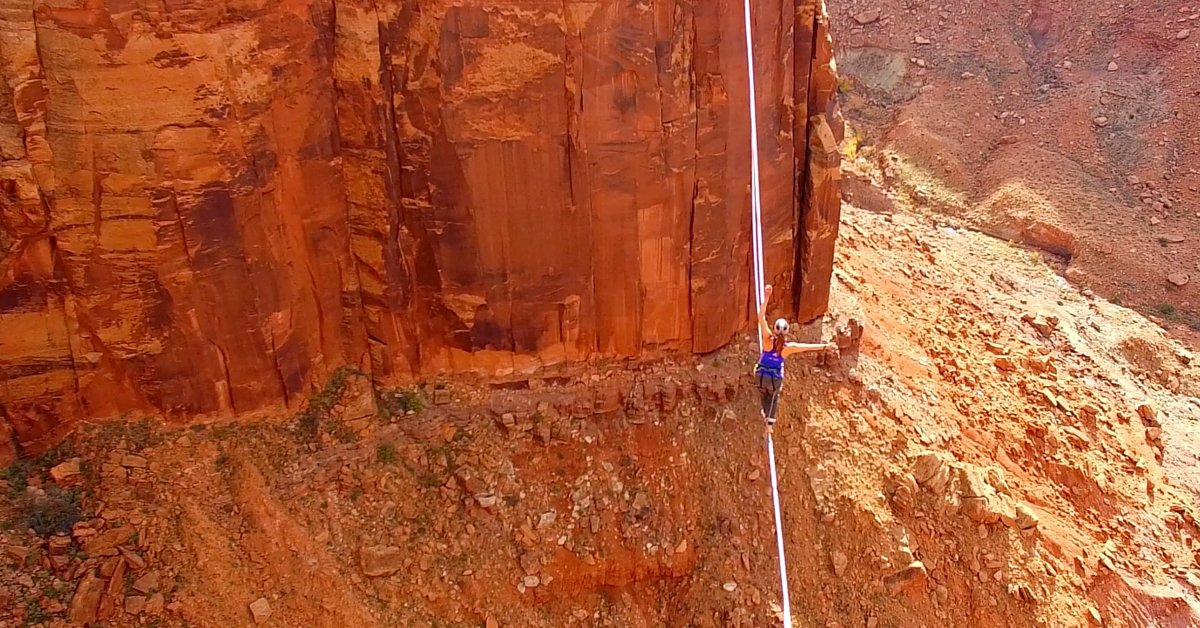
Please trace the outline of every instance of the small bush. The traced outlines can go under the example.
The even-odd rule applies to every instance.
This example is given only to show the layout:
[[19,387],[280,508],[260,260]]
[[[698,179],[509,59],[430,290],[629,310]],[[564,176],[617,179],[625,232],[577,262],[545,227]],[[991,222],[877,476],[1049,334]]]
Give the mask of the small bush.
[[315,437],[319,430],[321,421],[328,418],[330,412],[341,398],[347,382],[350,377],[365,377],[364,373],[355,368],[344,365],[335,370],[330,379],[323,389],[309,398],[305,408],[298,416],[298,427],[301,434],[310,439]]
[[0,471],[0,480],[3,480],[8,486],[10,495],[20,495],[24,493],[28,485],[28,480],[29,466],[26,461],[18,461]]
[[59,588],[51,584],[48,584],[42,587],[42,594],[48,598],[63,601],[69,591],[65,588]]
[[77,493],[73,491],[65,491],[56,487],[52,487],[43,495],[25,495],[18,499],[16,504],[23,526],[33,530],[43,536],[54,534],[67,534],[71,532],[74,525],[82,516]]
[[419,412],[424,409],[424,401],[416,391],[411,391],[395,389],[386,389],[384,390],[376,390],[376,400],[379,414],[382,418],[387,419],[404,415],[409,412]]
[[53,467],[75,455],[75,444],[69,439],[37,456],[21,458],[12,464],[0,470],[0,479],[7,483],[10,495],[15,496],[23,495],[30,482],[30,477],[38,477],[43,476]]
[[359,438],[358,434],[352,429],[344,424],[339,423],[330,430],[332,432],[333,436],[339,443],[348,444],[358,442]]
[[1172,316],[1176,313],[1176,308],[1172,304],[1166,303],[1162,303],[1157,306],[1156,309],[1161,315],[1168,317]]
[[138,452],[150,446],[160,443],[163,438],[157,432],[153,423],[148,419],[144,418],[134,421],[129,421],[123,414],[120,418],[103,424],[99,426],[95,442],[106,448],[114,448],[123,442],[131,451]]
[[379,463],[388,465],[395,464],[397,460],[397,453],[395,448],[392,444],[384,443],[377,446],[377,459]]
[[31,598],[26,601],[26,608],[25,625],[30,626],[41,623],[49,619],[49,615],[42,608],[39,602],[36,598]]

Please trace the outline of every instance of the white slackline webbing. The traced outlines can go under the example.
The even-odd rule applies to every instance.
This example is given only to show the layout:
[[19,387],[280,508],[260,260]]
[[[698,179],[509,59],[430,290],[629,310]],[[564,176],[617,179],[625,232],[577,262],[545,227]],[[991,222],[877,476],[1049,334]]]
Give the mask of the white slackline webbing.
[[[755,316],[760,311],[765,300],[764,280],[759,161],[756,103],[755,72],[753,54],[753,44],[750,0],[744,0],[746,48],[748,76],[751,155],[751,204],[755,299]],[[792,628],[790,605],[778,484],[772,435],[768,433],[767,442],[781,583],[781,602],[784,628]],[[758,330],[760,350],[764,350],[766,340],[762,334],[761,326],[756,324]]]

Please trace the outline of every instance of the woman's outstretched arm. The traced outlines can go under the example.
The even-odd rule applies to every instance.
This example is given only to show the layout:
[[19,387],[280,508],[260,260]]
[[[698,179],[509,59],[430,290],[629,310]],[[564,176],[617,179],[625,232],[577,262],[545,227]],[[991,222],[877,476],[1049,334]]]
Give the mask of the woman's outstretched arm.
[[787,342],[782,350],[782,354],[785,358],[791,355],[803,353],[808,353],[822,351],[836,348],[837,345],[832,343],[810,344],[791,342]]
[[761,341],[766,345],[770,345],[769,339],[772,335],[770,326],[767,321],[766,316],[767,309],[772,293],[772,285],[766,285],[764,291],[765,296],[759,310],[759,324],[761,337]]

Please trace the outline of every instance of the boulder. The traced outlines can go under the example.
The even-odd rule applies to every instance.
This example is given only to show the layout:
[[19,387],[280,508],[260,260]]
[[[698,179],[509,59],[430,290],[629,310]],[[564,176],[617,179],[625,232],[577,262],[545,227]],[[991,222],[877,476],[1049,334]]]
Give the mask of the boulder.
[[369,577],[379,577],[390,576],[403,568],[403,553],[400,547],[376,545],[376,546],[363,547],[360,551],[360,562],[363,573]]

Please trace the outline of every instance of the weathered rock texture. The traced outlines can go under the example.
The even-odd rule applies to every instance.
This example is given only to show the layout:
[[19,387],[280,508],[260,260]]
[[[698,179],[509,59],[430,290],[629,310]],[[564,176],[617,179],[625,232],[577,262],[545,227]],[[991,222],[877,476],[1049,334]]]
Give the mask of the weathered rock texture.
[[[528,0],[172,0],[150,4],[119,0],[0,0],[0,403],[7,430],[25,447],[54,438],[75,417],[146,411],[175,417],[240,412],[298,400],[337,364],[356,363],[384,382],[462,371],[497,373],[597,355],[630,356],[663,350],[707,352],[727,342],[748,321],[748,132],[742,3],[730,0],[574,1],[550,4]],[[814,318],[825,306],[838,214],[838,143],[841,133],[831,49],[821,0],[756,1],[756,50],[768,273],[800,318]]]

